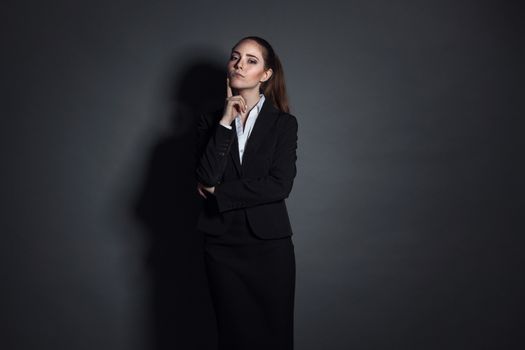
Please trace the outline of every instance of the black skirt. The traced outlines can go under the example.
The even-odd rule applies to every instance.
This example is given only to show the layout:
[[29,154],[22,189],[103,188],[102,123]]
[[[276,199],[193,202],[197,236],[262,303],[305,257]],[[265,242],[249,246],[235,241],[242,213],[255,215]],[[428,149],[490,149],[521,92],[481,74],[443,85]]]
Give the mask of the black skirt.
[[205,261],[211,295],[217,320],[219,350],[256,350],[260,349],[285,350],[292,350],[294,329],[295,260],[294,247],[291,237],[267,240],[261,239],[254,235],[247,222],[245,210],[238,210],[236,218],[230,230],[220,236],[205,235]]

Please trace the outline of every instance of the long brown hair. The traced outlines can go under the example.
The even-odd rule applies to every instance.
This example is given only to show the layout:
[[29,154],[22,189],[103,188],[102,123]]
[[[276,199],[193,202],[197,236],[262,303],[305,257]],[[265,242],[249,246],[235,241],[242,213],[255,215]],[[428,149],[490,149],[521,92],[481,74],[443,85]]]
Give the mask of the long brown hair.
[[272,46],[263,38],[256,36],[248,36],[239,40],[231,49],[233,51],[235,47],[245,40],[252,40],[256,42],[261,46],[263,58],[264,60],[265,70],[271,68],[273,72],[271,78],[261,84],[260,88],[260,92],[264,94],[266,98],[269,98],[273,105],[282,112],[290,113],[290,108],[285,83],[284,72],[279,58],[274,51]]

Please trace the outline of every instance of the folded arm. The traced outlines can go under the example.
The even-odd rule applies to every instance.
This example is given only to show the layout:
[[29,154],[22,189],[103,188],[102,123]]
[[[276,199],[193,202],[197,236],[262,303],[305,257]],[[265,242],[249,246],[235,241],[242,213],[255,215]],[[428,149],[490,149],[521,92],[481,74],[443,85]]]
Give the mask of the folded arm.
[[216,186],[220,182],[226,167],[229,152],[234,140],[233,130],[224,126],[217,121],[216,125],[211,125],[206,115],[201,115],[198,126],[196,162],[196,169],[195,173],[197,181],[208,187]]
[[222,212],[229,210],[242,208],[282,200],[288,197],[292,189],[293,183],[297,172],[296,167],[297,153],[296,155],[298,123],[294,116],[289,115],[286,121],[282,126],[275,150],[270,170],[267,175],[255,178],[246,178],[222,182],[216,185],[214,193],[217,200],[219,211]]

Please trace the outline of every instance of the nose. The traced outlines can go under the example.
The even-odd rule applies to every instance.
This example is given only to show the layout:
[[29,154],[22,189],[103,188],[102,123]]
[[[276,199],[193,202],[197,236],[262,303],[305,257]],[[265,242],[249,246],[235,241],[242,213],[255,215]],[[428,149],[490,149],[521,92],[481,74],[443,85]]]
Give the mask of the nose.
[[242,71],[243,67],[240,63],[242,61],[240,60],[239,60],[235,63],[234,67],[237,68],[241,69]]

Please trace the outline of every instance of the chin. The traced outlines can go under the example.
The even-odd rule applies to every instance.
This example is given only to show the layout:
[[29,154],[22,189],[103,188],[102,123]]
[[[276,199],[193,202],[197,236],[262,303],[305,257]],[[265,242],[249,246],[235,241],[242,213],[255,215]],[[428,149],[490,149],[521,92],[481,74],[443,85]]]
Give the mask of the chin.
[[232,84],[232,88],[236,89],[238,91],[245,90],[249,88],[249,87],[246,86],[241,84]]
[[232,86],[238,87],[242,87],[246,85],[246,82],[241,79],[233,79],[229,81]]
[[249,90],[254,88],[254,86],[250,86],[249,84],[237,84],[233,83],[232,82],[231,87],[236,89],[239,90]]

